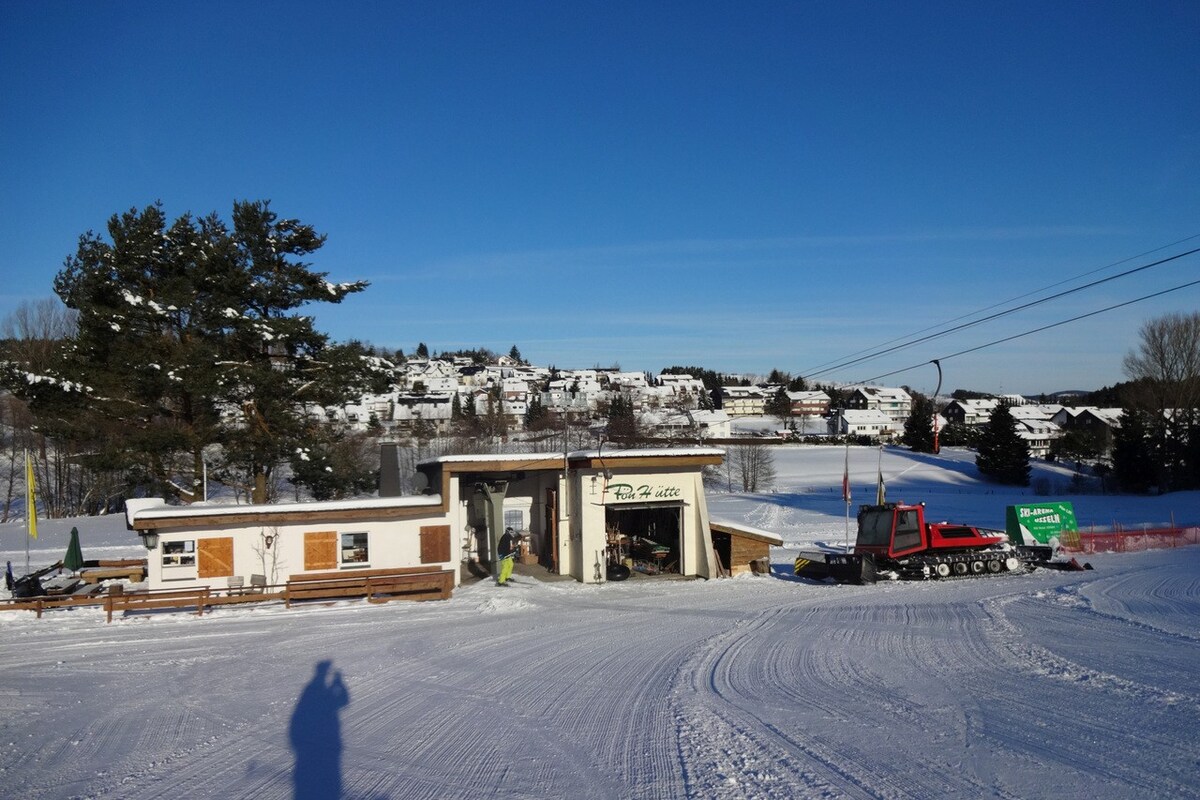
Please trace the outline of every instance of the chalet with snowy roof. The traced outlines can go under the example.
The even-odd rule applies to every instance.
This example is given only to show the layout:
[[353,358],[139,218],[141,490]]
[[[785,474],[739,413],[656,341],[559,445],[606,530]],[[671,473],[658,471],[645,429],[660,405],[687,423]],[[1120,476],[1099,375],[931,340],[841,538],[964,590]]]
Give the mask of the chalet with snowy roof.
[[968,426],[978,426],[986,424],[995,408],[1000,404],[996,398],[976,398],[974,399],[954,399],[943,409],[942,413],[949,423]]
[[791,405],[791,415],[804,417],[815,416],[823,416],[829,412],[831,399],[825,391],[788,391],[787,396]]
[[705,391],[703,381],[690,375],[682,374],[661,373],[656,379],[656,383],[676,395],[685,395],[697,397]]
[[608,372],[607,377],[610,389],[642,389],[649,385],[645,373],[641,372]]
[[1057,404],[1024,404],[1026,405],[1013,406],[1009,407],[1010,414],[1015,420],[1034,420],[1053,421],[1054,416],[1064,407]]
[[677,438],[688,438],[694,441],[699,440],[728,439],[731,435],[731,419],[724,411],[695,409],[681,412],[670,412],[654,415],[644,415],[638,422],[646,429],[652,430],[659,435]]
[[1086,407],[1064,407],[1051,420],[1064,431],[1073,430],[1085,432],[1094,438],[1101,453],[1110,453],[1113,445],[1115,430],[1120,427],[1123,408],[1105,408],[1085,406]]
[[764,416],[766,406],[771,396],[764,388],[755,386],[722,386],[721,391],[721,409],[732,417],[755,416]]
[[832,416],[828,423],[828,431],[830,435],[853,436],[861,436],[882,439],[890,439],[900,430],[895,420],[878,410],[845,409]]
[[419,421],[431,422],[440,431],[447,430],[452,416],[453,394],[397,394],[394,399],[394,410],[390,419],[399,427],[410,428]]
[[1018,436],[1027,444],[1031,457],[1043,459],[1047,457],[1052,443],[1062,436],[1062,431],[1055,423],[1048,420],[1034,418],[1014,419],[1014,426]]
[[847,409],[858,410],[872,410],[881,412],[893,421],[902,425],[911,413],[911,397],[905,389],[897,388],[875,387],[857,387],[846,398]]
[[584,583],[600,583],[636,572],[717,578],[750,566],[732,561],[732,554],[760,553],[766,546],[783,544],[775,534],[722,523],[716,546],[704,492],[702,468],[721,464],[724,452],[708,447],[445,456],[418,463],[416,483],[422,493],[400,497],[400,460],[394,446],[383,446],[380,497],[361,500],[261,505],[212,505],[170,506],[155,498],[127,501],[127,522],[148,547],[148,581],[151,589],[208,587],[223,590],[233,578],[249,586],[255,574],[269,585],[281,585],[305,576],[413,570],[453,571],[456,586],[464,571],[479,574],[490,570],[503,529],[510,526],[525,536],[524,558],[555,574],[571,576]]

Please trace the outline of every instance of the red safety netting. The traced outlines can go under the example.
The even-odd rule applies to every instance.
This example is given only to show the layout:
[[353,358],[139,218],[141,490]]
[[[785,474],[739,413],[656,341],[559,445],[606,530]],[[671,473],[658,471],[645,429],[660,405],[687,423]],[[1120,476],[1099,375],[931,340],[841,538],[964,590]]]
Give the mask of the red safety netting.
[[1105,531],[1063,531],[1060,538],[1061,549],[1068,552],[1086,553],[1129,552],[1157,549],[1164,549],[1189,545],[1200,544],[1200,528],[1195,527],[1187,528],[1162,528],[1120,529]]

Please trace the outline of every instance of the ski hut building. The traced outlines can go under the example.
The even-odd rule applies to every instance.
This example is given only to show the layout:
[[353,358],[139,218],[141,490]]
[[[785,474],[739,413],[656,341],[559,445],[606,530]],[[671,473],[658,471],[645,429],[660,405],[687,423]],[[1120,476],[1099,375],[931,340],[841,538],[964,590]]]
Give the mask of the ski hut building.
[[710,522],[702,481],[703,467],[722,463],[723,451],[706,447],[548,453],[443,456],[418,463],[415,476],[402,476],[421,493],[397,496],[402,483],[395,446],[383,446],[379,497],[353,501],[296,503],[260,506],[169,506],[156,499],[127,502],[128,525],[141,536],[149,551],[149,588],[208,586],[222,589],[227,578],[260,574],[273,586],[310,572],[415,569],[454,570],[456,586],[463,570],[479,575],[490,573],[500,536],[508,526],[524,535],[521,560],[585,583],[601,583],[636,571],[648,575],[668,574],[709,578],[743,572],[783,539],[767,532]]

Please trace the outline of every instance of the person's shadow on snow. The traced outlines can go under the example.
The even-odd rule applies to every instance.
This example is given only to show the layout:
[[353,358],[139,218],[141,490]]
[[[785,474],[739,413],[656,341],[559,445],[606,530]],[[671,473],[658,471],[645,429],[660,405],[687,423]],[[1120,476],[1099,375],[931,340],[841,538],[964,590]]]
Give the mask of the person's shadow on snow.
[[338,800],[342,795],[342,781],[341,762],[343,749],[339,717],[340,710],[349,704],[349,695],[339,670],[332,670],[332,660],[322,660],[315,665],[314,675],[302,691],[292,715],[289,727],[289,740],[295,756],[293,779],[295,800]]

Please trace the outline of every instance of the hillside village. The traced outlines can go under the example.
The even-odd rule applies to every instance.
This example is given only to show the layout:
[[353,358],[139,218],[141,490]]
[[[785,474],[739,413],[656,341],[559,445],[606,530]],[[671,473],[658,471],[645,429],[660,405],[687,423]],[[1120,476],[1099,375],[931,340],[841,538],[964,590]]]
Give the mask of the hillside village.
[[[704,442],[727,440],[738,436],[734,419],[772,416],[780,423],[774,434],[785,440],[811,436],[849,437],[884,442],[900,439],[914,402],[908,390],[899,387],[847,386],[841,393],[841,408],[822,390],[789,391],[782,383],[730,384],[711,391],[700,378],[684,374],[623,371],[617,368],[559,369],[530,365],[503,355],[493,363],[481,364],[469,357],[413,358],[398,364],[393,388],[385,393],[364,395],[358,402],[339,408],[320,409],[326,418],[363,431],[374,430],[384,438],[404,439],[423,427],[432,435],[448,434],[457,413],[500,418],[502,431],[513,434],[526,429],[532,410],[541,410],[554,419],[600,424],[616,402],[632,407],[639,437]],[[941,404],[935,423],[939,430],[982,428],[999,405],[1006,404],[1033,458],[1047,458],[1053,443],[1070,431],[1080,431],[1096,440],[1100,456],[1111,450],[1113,430],[1118,427],[1122,409],[1031,402],[1018,394],[992,398],[954,399]],[[780,413],[775,400],[781,393],[787,398],[786,412]]]

